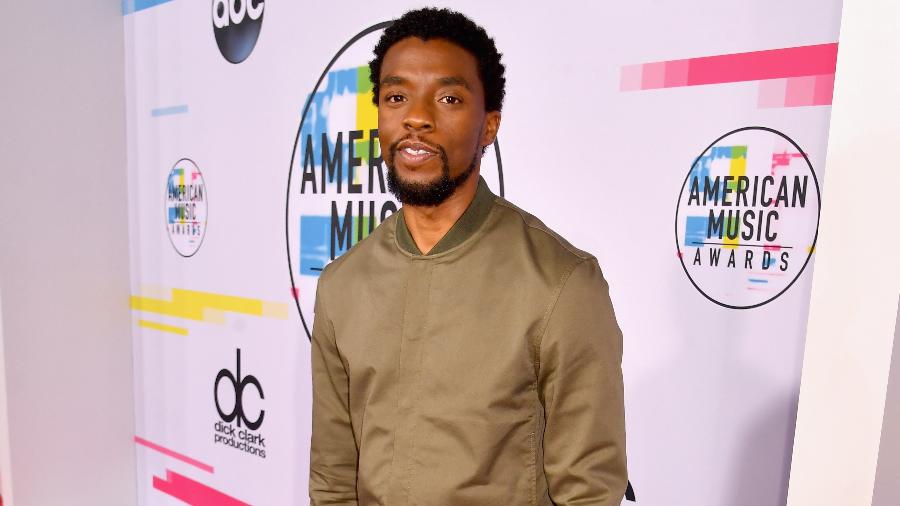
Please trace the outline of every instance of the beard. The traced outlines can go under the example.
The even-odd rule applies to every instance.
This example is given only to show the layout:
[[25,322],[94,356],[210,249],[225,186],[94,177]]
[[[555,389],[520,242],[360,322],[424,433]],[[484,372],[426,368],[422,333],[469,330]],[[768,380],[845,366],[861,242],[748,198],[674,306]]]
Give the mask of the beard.
[[[454,193],[458,187],[465,183],[477,167],[478,155],[476,151],[469,166],[461,173],[454,177],[450,177],[449,161],[446,152],[442,146],[436,145],[442,166],[441,174],[437,179],[424,183],[404,181],[398,174],[393,163],[386,163],[388,169],[387,180],[388,190],[403,204],[417,206],[433,207],[442,203]],[[399,140],[391,144],[390,148],[391,160],[395,160]]]

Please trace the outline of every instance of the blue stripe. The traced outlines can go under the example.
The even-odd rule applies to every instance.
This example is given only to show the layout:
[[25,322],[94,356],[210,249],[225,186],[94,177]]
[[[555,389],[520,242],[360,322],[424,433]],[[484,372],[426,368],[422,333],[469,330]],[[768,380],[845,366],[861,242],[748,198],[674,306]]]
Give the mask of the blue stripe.
[[749,282],[754,283],[768,283],[768,280],[764,279],[762,279],[748,278]]
[[188,105],[184,104],[185,105],[179,105],[167,107],[160,108],[156,108],[151,110],[151,116],[156,117],[169,115],[184,114],[188,112]]
[[154,7],[158,5],[170,2],[171,0],[122,0],[122,12],[124,16],[135,12]]

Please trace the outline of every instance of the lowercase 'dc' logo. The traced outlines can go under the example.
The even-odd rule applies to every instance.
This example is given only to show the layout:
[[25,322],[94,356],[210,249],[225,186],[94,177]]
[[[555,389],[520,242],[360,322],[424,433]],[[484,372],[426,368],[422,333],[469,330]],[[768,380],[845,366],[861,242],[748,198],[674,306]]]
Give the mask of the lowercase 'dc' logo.
[[[372,56],[372,49],[389,21],[367,28],[352,38],[335,55],[308,96],[295,140],[289,173],[286,216],[287,253],[294,296],[306,334],[310,335],[317,278],[326,265],[366,237],[382,222],[401,207],[387,190],[386,173],[378,140],[377,108],[373,105],[368,63]],[[496,194],[504,195],[499,146],[495,143],[482,160],[481,174]]]
[[676,244],[679,259],[690,281],[703,296],[719,305],[734,309],[755,308],[773,301],[790,288],[799,277],[812,257],[816,243],[820,209],[820,192],[817,178],[809,159],[797,143],[784,134],[770,128],[753,126],[737,129],[717,138],[694,162],[682,186],[676,213]]
[[166,186],[165,216],[167,231],[170,241],[178,254],[185,257],[189,257],[195,254],[201,245],[205,236],[207,221],[207,200],[205,183],[202,174],[196,164],[190,159],[184,158],[177,161],[169,173]]
[[265,6],[264,0],[213,0],[212,5],[213,30],[218,47],[225,60],[235,64],[243,62],[252,52],[260,34]]
[[266,456],[265,437],[257,430],[262,426],[266,413],[264,409],[259,408],[251,414],[246,402],[248,398],[252,401],[260,402],[265,398],[261,382],[254,375],[242,375],[241,366],[241,350],[237,349],[236,366],[234,372],[226,368],[219,371],[214,382],[214,403],[220,419],[214,426],[214,443],[222,444],[262,458]]

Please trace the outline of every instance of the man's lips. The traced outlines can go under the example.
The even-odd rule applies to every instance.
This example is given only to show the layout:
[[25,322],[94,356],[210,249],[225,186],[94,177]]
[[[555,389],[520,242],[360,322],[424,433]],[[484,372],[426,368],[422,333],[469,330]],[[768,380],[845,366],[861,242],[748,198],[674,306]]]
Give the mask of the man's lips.
[[438,150],[430,145],[416,141],[405,140],[398,144],[396,152],[407,165],[420,165],[426,162],[438,154]]

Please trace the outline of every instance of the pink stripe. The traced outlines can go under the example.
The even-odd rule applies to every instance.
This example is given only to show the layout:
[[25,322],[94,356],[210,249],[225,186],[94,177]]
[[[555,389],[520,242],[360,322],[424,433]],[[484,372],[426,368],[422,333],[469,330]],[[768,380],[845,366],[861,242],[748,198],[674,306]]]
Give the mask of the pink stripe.
[[655,63],[643,64],[642,74],[641,87],[643,89],[653,89],[665,87],[665,78],[666,62],[659,62]]
[[623,91],[641,90],[642,72],[643,65],[637,64],[639,65],[629,65],[622,67],[620,77],[620,90]]
[[787,79],[762,80],[759,84],[758,108],[783,108],[785,103]]
[[816,76],[815,90],[814,94],[813,105],[830,105],[832,104],[835,75],[833,74]]
[[688,85],[712,84],[830,74],[835,73],[838,43],[826,44],[759,51],[697,58],[690,59]]
[[[824,44],[720,55],[647,63],[642,65],[640,89],[647,89],[781,79],[807,76],[834,75],[838,48],[838,43]],[[637,65],[629,65],[622,68],[620,87],[624,91],[634,89]],[[827,84],[822,83],[822,98],[826,95]]]
[[193,506],[249,506],[249,504],[221,492],[213,488],[167,469],[166,480],[153,476],[153,488]]
[[665,62],[665,70],[664,87],[679,87],[688,85],[689,65],[689,60],[677,60],[673,61]]
[[787,79],[785,106],[790,107],[809,106],[813,104],[816,80],[815,76],[805,76]]
[[759,108],[770,108],[793,107],[824,105],[831,105],[834,85],[834,74],[827,75],[805,76],[782,79],[764,80],[759,82],[759,99],[758,104]]
[[210,473],[214,473],[214,468],[209,465],[192,458],[159,445],[138,436],[134,436],[135,443],[142,445],[165,455],[196,467]]

